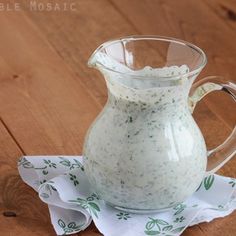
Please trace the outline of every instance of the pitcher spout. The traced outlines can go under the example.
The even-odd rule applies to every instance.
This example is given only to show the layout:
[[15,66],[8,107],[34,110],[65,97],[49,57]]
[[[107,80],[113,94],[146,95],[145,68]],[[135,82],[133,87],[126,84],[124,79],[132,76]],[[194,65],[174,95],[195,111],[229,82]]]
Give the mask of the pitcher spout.
[[129,74],[133,72],[134,56],[132,51],[128,51],[127,47],[129,43],[129,47],[130,45],[130,40],[132,40],[132,36],[127,38],[119,39],[109,41],[102,44],[96,49],[90,57],[88,61],[88,65],[89,67],[97,69],[104,74],[104,72],[109,73],[115,72],[116,73],[125,74]]
[[109,67],[113,65],[110,63],[113,63],[114,62],[109,54],[110,49],[109,51],[107,45],[108,44],[110,43],[108,42],[100,45],[92,54],[88,60],[88,64],[87,62],[88,67],[93,68],[97,68],[95,69],[101,70],[101,68],[102,68],[113,69]]
[[95,50],[89,58],[87,63],[88,67],[92,68],[96,68],[97,66],[97,61],[98,63],[97,56],[97,55],[99,48]]
[[[105,79],[112,79],[115,83],[119,83],[136,90],[139,89],[148,89],[158,87],[164,87],[175,86],[183,84],[192,83],[193,81],[200,72],[206,63],[206,57],[203,51],[197,47],[184,41],[176,41],[172,39],[162,37],[146,36],[141,37],[135,36],[131,36],[125,38],[109,41],[99,46],[90,57],[88,61],[88,66],[97,69],[104,75]],[[161,48],[163,51],[163,44],[166,45],[167,56],[163,58],[163,53],[161,53]],[[182,53],[176,56],[176,52],[181,51]]]

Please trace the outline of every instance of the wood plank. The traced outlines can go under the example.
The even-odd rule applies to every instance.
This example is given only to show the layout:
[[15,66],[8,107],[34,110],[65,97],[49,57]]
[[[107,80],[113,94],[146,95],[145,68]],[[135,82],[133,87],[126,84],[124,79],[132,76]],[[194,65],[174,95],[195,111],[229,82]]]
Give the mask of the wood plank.
[[[20,156],[23,155],[21,148],[16,144],[13,137],[9,133],[5,127],[5,126],[0,120],[0,173],[1,171],[0,180],[0,221],[1,235],[32,235],[32,234],[36,235],[49,234],[53,235],[53,231],[51,226],[46,222],[49,222],[49,217],[48,210],[45,204],[40,201],[36,193],[29,187],[22,182],[19,176],[17,169],[17,161]],[[17,215],[14,217],[5,217],[3,212],[11,212]]]
[[[87,63],[88,59],[92,53],[99,45],[108,40],[124,36],[124,35],[137,34],[137,32],[117,11],[107,0],[82,0],[76,1],[77,5],[77,11],[72,13],[70,12],[46,12],[46,11],[37,13],[30,11],[25,12],[34,22],[62,58],[72,69],[79,78],[90,93],[100,104],[104,105],[107,97],[107,94],[104,80],[100,73],[87,67]],[[47,2],[47,0],[43,0],[41,2]],[[25,3],[25,7],[29,6]]]
[[[200,224],[202,232],[205,234],[203,235],[212,236],[210,235],[217,236],[235,236],[236,228],[235,222],[236,216],[236,212],[234,211],[233,213],[226,217],[216,219],[209,223],[202,223]],[[187,234],[183,234],[183,236],[187,236]]]
[[[4,13],[0,15],[0,26],[2,31],[0,49],[0,82],[2,86],[0,92],[0,112],[3,116],[4,121],[7,125],[27,154],[78,154],[81,150],[84,134],[89,124],[101,108],[98,104],[104,104],[106,97],[106,92],[102,77],[95,72],[87,69],[86,62],[89,55],[99,44],[109,39],[129,34],[137,34],[142,32],[129,18],[130,12],[124,13],[104,0],[93,1],[89,0],[79,2],[78,11],[74,13],[52,13],[40,12],[36,13],[28,12],[16,14]],[[179,18],[168,9],[167,17],[172,30],[182,39],[192,26],[186,26],[184,19],[179,28],[175,28],[174,20]],[[216,235],[214,229],[204,232],[196,226],[187,230],[185,235]],[[217,125],[218,121],[214,121],[214,130],[220,138],[216,139],[219,141],[228,131],[224,124]],[[93,227],[79,235],[100,235]],[[36,231],[44,235],[53,231],[45,231],[46,221],[42,228],[35,226]],[[215,120],[214,114],[208,115],[209,110],[205,109],[202,115],[205,120],[209,118]],[[231,127],[234,120],[230,115],[225,121],[225,117],[221,118]],[[143,21],[147,17],[145,7],[144,12],[140,11]],[[216,59],[217,65],[226,63],[218,58],[218,53]],[[161,13],[159,19],[152,19],[152,23],[162,21]],[[133,6],[138,12],[139,4],[137,0]],[[152,9],[155,2],[148,2],[148,8]],[[203,126],[208,131],[209,124],[203,122]],[[196,42],[201,42],[205,39],[196,37]],[[195,9],[197,4],[191,4],[191,9]],[[20,224],[27,226],[23,219]],[[211,146],[216,141],[212,137]],[[229,223],[228,228],[233,229],[231,224]],[[230,167],[227,173],[232,173]],[[27,13],[28,19],[23,15]],[[208,135],[214,135],[210,131]],[[204,25],[202,20],[200,26]],[[218,227],[220,223],[215,226]]]
[[211,8],[211,10],[216,13],[215,14],[223,20],[227,28],[228,27],[229,27],[235,30],[236,28],[236,5],[234,0],[208,0],[204,2]]
[[[28,154],[53,154],[57,153],[76,154],[80,154],[82,147],[84,135],[89,125],[96,115],[100,108],[84,89],[73,74],[38,31],[22,13],[7,14],[3,13],[0,16],[0,26],[3,34],[1,38],[0,49],[1,54],[0,61],[0,81],[1,85],[0,96],[0,113],[3,118],[5,126],[21,146],[17,148],[16,146],[0,123],[0,167],[1,171],[0,182],[1,205],[1,212],[6,211],[16,212],[16,217],[6,218],[2,215],[0,220],[1,232],[5,235],[55,235],[50,222],[47,206],[40,201],[36,193],[30,188],[22,182],[16,169],[17,160],[23,153]],[[100,235],[94,225],[79,235]]]
[[0,68],[1,74],[0,81],[1,85],[0,96],[0,112],[4,121],[16,138],[27,154],[52,154],[58,153],[77,154],[81,153],[83,141],[86,130],[101,108],[90,96],[70,69],[65,65],[63,61],[52,48],[41,34],[21,12],[11,14],[6,12],[0,14],[0,26],[2,33],[0,41]]

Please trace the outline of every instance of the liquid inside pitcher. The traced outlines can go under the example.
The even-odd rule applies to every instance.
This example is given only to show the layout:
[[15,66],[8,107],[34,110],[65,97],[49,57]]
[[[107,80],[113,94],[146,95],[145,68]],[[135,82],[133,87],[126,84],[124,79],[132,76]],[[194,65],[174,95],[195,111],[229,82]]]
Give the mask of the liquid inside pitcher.
[[133,37],[112,41],[104,44],[98,48],[89,60],[89,65],[98,69],[104,76],[108,91],[108,99],[105,106],[88,131],[84,147],[84,161],[86,173],[92,186],[99,196],[109,204],[120,209],[136,212],[144,212],[169,208],[183,201],[197,189],[205,174],[207,162],[207,151],[203,137],[191,114],[191,110],[189,106],[189,92],[193,82],[206,63],[206,58],[202,50],[193,45],[167,38],[148,38]]

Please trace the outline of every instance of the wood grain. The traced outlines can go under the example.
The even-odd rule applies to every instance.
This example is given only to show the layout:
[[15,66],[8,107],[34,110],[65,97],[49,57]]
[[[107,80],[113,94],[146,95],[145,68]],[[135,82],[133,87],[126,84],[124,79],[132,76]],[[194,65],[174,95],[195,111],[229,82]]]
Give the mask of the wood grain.
[[0,26],[2,33],[0,48],[1,56],[3,63],[0,64],[0,69],[2,73],[0,80],[1,84],[0,97],[0,111],[2,118],[20,144],[23,150],[28,154],[42,153],[46,154],[60,153],[75,154],[81,153],[82,144],[85,133],[89,125],[95,117],[100,108],[84,88],[71,70],[67,67],[41,34],[22,13],[7,14],[1,13],[0,18]]
[[[36,193],[23,183],[19,176],[17,169],[17,161],[19,156],[23,155],[20,147],[15,143],[14,139],[7,129],[6,130],[5,124],[0,121],[0,173],[1,171],[0,180],[0,219],[1,235],[12,235],[13,233],[21,235],[31,235],[35,232],[35,235],[49,234],[53,235],[53,232],[50,226],[47,222],[49,221],[49,216],[47,206],[40,201]],[[5,217],[3,214],[7,212],[15,213],[16,217]]]
[[236,8],[235,1],[231,0],[227,0],[223,1],[224,0],[217,0],[215,1],[211,0],[207,0],[209,1],[205,1],[205,2],[218,17],[224,22],[226,27],[228,27],[232,29],[235,29],[236,27]]
[[[0,12],[0,27],[1,31],[0,44],[0,155],[0,206],[1,212],[11,212],[16,213],[16,217],[4,217],[1,213],[0,220],[1,234],[6,235],[55,235],[49,220],[47,208],[38,198],[36,194],[20,180],[16,167],[16,161],[21,154],[81,154],[84,136],[89,125],[104,105],[107,95],[104,81],[101,75],[97,72],[86,67],[88,58],[95,48],[105,41],[126,35],[141,34],[157,34],[181,38],[194,43],[204,49],[208,57],[208,64],[200,77],[218,74],[235,81],[236,35],[236,5],[234,0],[205,0],[201,1],[189,0],[172,1],[168,0],[95,0],[75,0],[77,7],[76,12],[34,12],[27,9],[27,1],[21,0],[25,10],[18,12]],[[205,136],[209,149],[221,143],[234,127],[236,119],[236,113],[235,106],[228,96],[216,93],[209,96],[197,106],[194,116]],[[227,217],[189,228],[182,235],[189,236],[234,236],[236,231],[235,224],[236,212]],[[236,177],[236,160],[232,160],[221,169],[219,173],[230,176]],[[101,235],[93,225],[77,235],[91,236]]]
[[[97,47],[104,42],[113,38],[121,37],[125,35],[136,34],[138,33],[120,14],[109,2],[108,0],[100,0],[96,1],[92,0],[82,0],[77,2],[77,11],[72,13],[64,12],[57,13],[41,12],[38,14],[33,13],[35,12],[26,11],[26,13],[29,17],[37,26],[45,36],[61,57],[79,78],[86,88],[99,104],[104,105],[107,95],[104,81],[101,75],[95,70],[88,69],[87,64],[88,58]],[[47,0],[43,0],[42,2],[47,2]],[[50,24],[45,23],[50,21]]]
[[[0,94],[0,111],[4,124],[12,138],[11,145],[17,142],[19,150],[9,156],[4,157],[4,153],[13,150],[8,145],[6,135],[2,135],[1,150],[4,151],[1,157],[1,180],[0,184],[1,192],[1,212],[11,211],[16,213],[16,217],[6,218],[1,213],[1,221],[4,235],[10,235],[14,234],[25,235],[53,235],[55,234],[50,223],[47,207],[38,199],[37,194],[23,183],[18,174],[16,168],[17,159],[23,154],[55,154],[59,153],[70,154],[80,154],[85,132],[89,125],[97,114],[100,108],[84,89],[74,74],[62,61],[58,55],[47,42],[47,40],[40,34],[35,26],[21,12],[12,14],[0,13],[0,25],[2,32],[0,47],[1,57],[0,69],[1,73],[0,81],[1,85]],[[91,227],[85,232],[89,235],[97,235],[95,227]]]

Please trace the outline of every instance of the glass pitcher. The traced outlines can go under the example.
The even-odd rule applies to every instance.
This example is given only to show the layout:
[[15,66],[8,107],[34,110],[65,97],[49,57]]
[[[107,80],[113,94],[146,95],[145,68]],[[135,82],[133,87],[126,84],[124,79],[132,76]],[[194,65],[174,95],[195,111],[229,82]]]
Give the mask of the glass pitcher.
[[236,153],[236,128],[224,143],[213,150],[207,151],[203,136],[191,114],[197,102],[211,91],[220,90],[226,92],[236,99],[236,85],[231,82],[226,82],[215,76],[205,78],[194,84],[193,82],[206,64],[207,60],[204,52],[196,46],[190,43],[172,38],[151,36],[132,36],[107,42],[100,46],[89,59],[88,65],[97,69],[104,75],[108,91],[108,99],[106,105],[88,130],[83,151],[85,170],[91,185],[100,197],[108,204],[122,210],[134,212],[151,212],[166,209],[180,203],[196,191],[203,178],[214,173],[228,161]]

